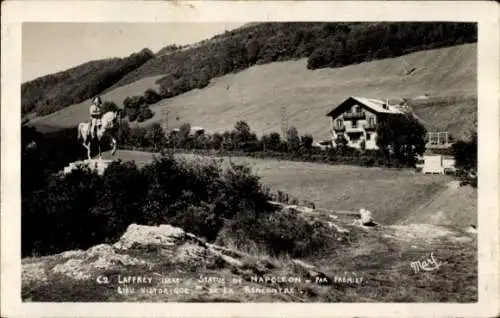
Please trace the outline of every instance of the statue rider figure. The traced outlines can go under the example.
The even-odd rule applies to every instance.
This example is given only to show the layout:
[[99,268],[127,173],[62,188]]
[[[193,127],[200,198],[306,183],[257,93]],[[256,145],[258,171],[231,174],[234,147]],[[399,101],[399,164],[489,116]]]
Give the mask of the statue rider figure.
[[91,126],[90,124],[91,139],[94,139],[96,135],[96,130],[100,124],[101,112],[101,108],[102,102],[100,96],[98,96],[94,98],[92,102],[93,104],[90,108],[90,120]]

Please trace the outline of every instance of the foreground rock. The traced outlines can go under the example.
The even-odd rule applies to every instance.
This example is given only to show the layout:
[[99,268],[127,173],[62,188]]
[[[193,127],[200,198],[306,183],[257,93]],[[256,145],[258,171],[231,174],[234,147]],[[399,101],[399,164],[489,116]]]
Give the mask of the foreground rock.
[[[132,224],[115,244],[101,244],[85,250],[77,250],[44,257],[22,259],[22,297],[24,301],[116,301],[177,302],[210,301],[218,302],[233,301],[241,302],[368,301],[475,301],[477,297],[477,255],[475,247],[476,235],[469,233],[427,224],[378,226],[370,231],[335,218],[325,217],[332,231],[337,231],[345,240],[330,254],[308,259],[293,259],[285,257],[272,257],[263,253],[251,255],[234,249],[207,243],[198,237],[171,225],[149,226]],[[429,256],[430,252],[442,265],[437,271],[422,275],[413,273],[410,265]],[[403,293],[395,286],[408,286]]]
[[[215,262],[217,257],[234,265],[239,262],[232,257],[225,255],[221,251],[217,250],[190,233],[186,233],[182,229],[168,225],[152,226],[147,226],[131,224],[118,242],[112,245],[102,244],[92,247],[85,251],[80,250],[70,251],[43,258],[38,261],[30,262],[23,267],[23,281],[29,282],[38,279],[44,281],[49,274],[61,274],[75,280],[86,280],[98,272],[117,270],[132,266],[148,270],[162,263],[174,264],[179,263],[183,265],[201,263],[207,265],[211,262]],[[53,262],[58,263],[44,271],[41,263],[47,264]],[[155,257],[147,256],[154,253]]]

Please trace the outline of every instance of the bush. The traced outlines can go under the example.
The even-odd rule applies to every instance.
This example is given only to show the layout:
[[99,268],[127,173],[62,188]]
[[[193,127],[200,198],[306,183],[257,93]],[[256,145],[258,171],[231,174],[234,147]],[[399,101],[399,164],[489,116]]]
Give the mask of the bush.
[[138,112],[137,115],[137,121],[140,122],[146,121],[154,116],[154,113],[147,107],[141,107]]
[[116,111],[121,109],[113,102],[107,101],[105,101],[102,105],[101,109],[101,113],[103,114],[109,111]]
[[259,215],[269,213],[272,209],[267,202],[269,198],[266,191],[260,186],[259,179],[251,174],[248,167],[232,165],[229,171],[223,172],[219,163],[197,164],[176,161],[171,155],[166,154],[141,170],[133,163],[113,162],[101,177],[85,168],[75,170],[70,174],[49,176],[44,186],[32,191],[23,191],[22,230],[23,256],[38,254],[50,254],[69,249],[84,248],[100,243],[113,241],[119,238],[130,223],[155,225],[165,223],[181,226],[187,231],[214,240],[226,220],[233,219],[238,211],[245,211]]
[[313,141],[313,137],[310,135],[303,135],[301,138],[301,144],[302,148],[308,151],[312,148]]
[[472,169],[477,169],[477,132],[474,131],[471,135],[470,139],[466,141],[462,140],[457,141],[453,145],[453,152],[454,158],[456,162],[456,166],[465,170]]
[[154,104],[161,100],[162,98],[155,90],[151,89],[147,89],[144,93],[144,97],[145,103],[149,105]]
[[[243,248],[251,242],[272,255],[287,255],[296,258],[320,254],[328,250],[333,250],[337,243],[335,233],[321,223],[310,223],[301,216],[292,212],[284,211],[277,211],[261,217],[246,213],[240,214],[228,225],[228,230],[223,232],[229,236],[232,244],[239,248]],[[226,236],[225,240],[229,240]]]

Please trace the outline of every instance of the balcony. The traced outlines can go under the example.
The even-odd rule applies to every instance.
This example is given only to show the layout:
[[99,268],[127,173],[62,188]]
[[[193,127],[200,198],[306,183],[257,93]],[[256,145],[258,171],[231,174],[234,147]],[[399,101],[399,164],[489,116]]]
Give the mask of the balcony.
[[355,125],[357,126],[350,125],[352,126],[347,126],[345,129],[346,132],[363,132],[364,129],[362,125]]
[[351,119],[364,119],[366,118],[366,114],[363,110],[362,112],[360,112],[344,113],[343,116],[344,120]]
[[332,127],[332,131],[333,130],[336,132],[341,132],[345,131],[345,125],[335,125]]

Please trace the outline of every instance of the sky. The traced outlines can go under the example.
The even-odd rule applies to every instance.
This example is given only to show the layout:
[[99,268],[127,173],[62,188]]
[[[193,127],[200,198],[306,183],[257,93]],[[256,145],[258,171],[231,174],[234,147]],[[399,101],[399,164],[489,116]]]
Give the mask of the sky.
[[22,82],[28,81],[38,77],[67,69],[91,60],[115,57],[125,57],[144,48],[149,48],[155,53],[160,49],[168,45],[174,44],[181,45],[197,42],[240,26],[245,23],[23,23],[22,32]]

